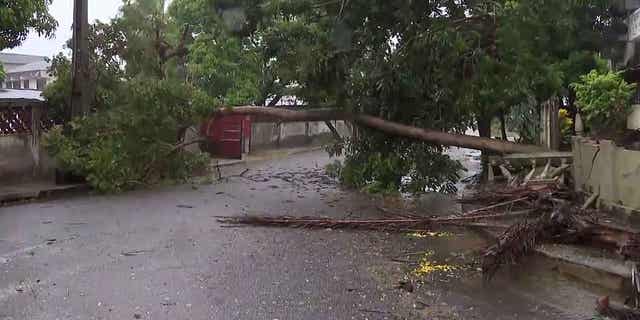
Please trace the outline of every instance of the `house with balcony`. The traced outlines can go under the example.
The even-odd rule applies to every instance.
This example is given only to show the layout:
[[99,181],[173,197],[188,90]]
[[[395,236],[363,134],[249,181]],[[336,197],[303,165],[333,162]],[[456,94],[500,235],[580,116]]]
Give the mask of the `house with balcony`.
[[626,18],[625,22],[627,26],[627,33],[620,38],[626,43],[622,61],[616,61],[618,68],[625,70],[625,77],[628,82],[637,83],[638,87],[633,103],[633,111],[628,120],[628,129],[640,129],[640,0],[619,0],[614,3],[618,9],[625,13]]
[[29,55],[9,53],[0,53],[0,63],[2,64],[6,74],[4,81],[0,82],[0,89],[36,90],[41,91],[53,80],[48,70],[50,65],[46,57],[42,56]]

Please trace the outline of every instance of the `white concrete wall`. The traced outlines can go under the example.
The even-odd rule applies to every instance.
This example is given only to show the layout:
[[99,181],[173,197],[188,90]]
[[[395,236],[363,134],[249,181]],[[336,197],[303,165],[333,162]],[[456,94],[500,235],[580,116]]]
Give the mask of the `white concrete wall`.
[[574,178],[576,191],[582,191],[590,193],[600,193],[600,205],[622,207],[632,210],[640,211],[640,151],[631,151],[617,146],[611,141],[603,140],[598,143],[587,138],[579,137],[573,137],[574,166]]
[[633,105],[632,107],[632,111],[628,118],[627,125],[628,129],[636,130],[640,129],[640,105]]
[[[324,122],[298,122],[284,123],[262,122],[254,122],[252,125],[251,150],[256,150],[282,147],[299,146],[315,143],[319,139],[326,139],[328,142],[332,135],[331,131]],[[351,131],[343,121],[332,121],[332,122],[342,137],[350,136]]]
[[53,180],[55,176],[55,161],[48,154],[41,144],[41,133],[38,125],[41,112],[39,108],[32,108],[32,130],[36,134],[22,134],[0,135],[0,182],[8,182],[32,180]]

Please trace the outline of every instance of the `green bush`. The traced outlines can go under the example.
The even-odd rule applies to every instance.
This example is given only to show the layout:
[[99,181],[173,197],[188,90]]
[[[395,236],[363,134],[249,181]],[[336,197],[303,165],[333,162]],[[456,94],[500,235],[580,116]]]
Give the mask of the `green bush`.
[[372,193],[396,193],[400,192],[421,193],[429,190],[439,192],[452,193],[457,191],[455,184],[460,178],[460,174],[465,168],[457,161],[451,160],[448,155],[444,154],[442,148],[405,139],[391,139],[386,145],[379,145],[376,140],[368,139],[373,134],[363,135],[358,142],[347,141],[344,164],[337,170],[332,170],[339,174],[341,182],[346,186],[360,189]]
[[343,166],[341,162],[339,160],[335,160],[335,161],[325,166],[325,171],[328,176],[332,178],[340,178]]
[[203,155],[186,152],[179,146],[181,129],[198,122],[202,114],[213,105],[206,97],[190,87],[177,82],[145,80],[133,80],[126,83],[125,90],[120,94],[117,103],[108,109],[98,111],[88,116],[74,119],[66,128],[56,127],[45,136],[45,145],[48,150],[58,161],[62,168],[85,177],[94,188],[103,192],[117,192],[130,189],[142,185],[148,185],[163,179],[184,179],[190,176],[194,170],[204,165],[208,159]]
[[635,84],[630,84],[625,81],[621,72],[614,72],[608,71],[605,73],[594,70],[589,73],[580,77],[580,81],[571,85],[576,93],[576,103],[581,113],[584,117],[586,126],[591,129],[596,131],[600,131],[608,129],[618,129],[623,128],[630,111],[630,101],[635,91]]

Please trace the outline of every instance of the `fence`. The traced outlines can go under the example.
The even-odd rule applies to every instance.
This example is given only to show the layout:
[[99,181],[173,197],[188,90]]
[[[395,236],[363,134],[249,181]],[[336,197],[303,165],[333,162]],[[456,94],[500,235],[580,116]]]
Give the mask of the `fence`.
[[617,146],[611,141],[606,140],[596,141],[581,137],[573,137],[574,173],[576,191],[599,194],[600,204],[606,206],[619,207],[629,210],[640,211],[640,151],[633,151]]
[[9,182],[29,180],[40,180],[54,178],[54,164],[41,146],[41,132],[50,125],[43,116],[46,110],[45,103],[29,101],[20,103],[11,102],[11,103],[0,101],[0,181]]
[[[285,123],[273,122],[253,122],[250,146],[252,151],[285,147],[299,146],[329,141],[332,135],[331,131],[325,122],[290,122]],[[351,130],[344,121],[330,121],[334,126],[341,136],[347,137],[351,135]]]

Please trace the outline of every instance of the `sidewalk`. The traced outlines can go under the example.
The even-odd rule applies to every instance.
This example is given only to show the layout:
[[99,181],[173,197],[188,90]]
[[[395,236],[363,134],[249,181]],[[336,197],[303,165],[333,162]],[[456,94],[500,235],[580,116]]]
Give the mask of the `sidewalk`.
[[52,181],[30,181],[28,182],[24,182],[8,185],[0,186],[0,206],[6,203],[31,200],[46,197],[65,192],[80,190],[86,188],[86,185],[82,184],[57,185]]
[[316,151],[325,149],[325,145],[315,145],[311,146],[288,148],[283,148],[268,150],[263,150],[244,155],[243,154],[243,159],[229,159],[211,158],[210,169],[213,174],[213,178],[216,180],[231,176],[243,174],[248,168],[248,164],[264,161],[283,159],[298,154]]
[[[82,190],[88,188],[85,184],[56,185],[53,181],[30,181],[0,186],[0,206],[8,203],[26,201],[53,196],[61,193]],[[300,153],[309,152],[322,149],[325,146],[306,146],[308,147],[286,148],[271,150],[265,150],[247,155],[241,159],[212,159],[211,163],[211,167],[215,180],[232,175],[241,173],[247,169],[247,164],[253,162],[281,159]]]

